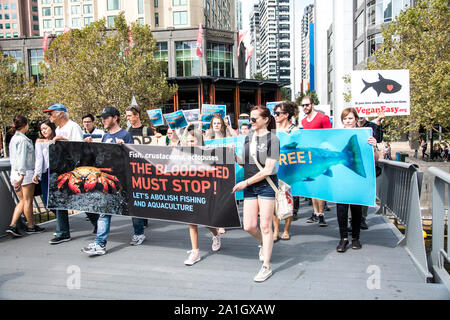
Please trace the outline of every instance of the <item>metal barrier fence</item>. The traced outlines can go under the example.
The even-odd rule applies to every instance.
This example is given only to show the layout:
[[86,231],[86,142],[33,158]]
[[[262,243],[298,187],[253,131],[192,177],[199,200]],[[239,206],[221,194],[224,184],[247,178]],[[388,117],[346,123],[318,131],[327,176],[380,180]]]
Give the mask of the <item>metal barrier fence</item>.
[[[10,172],[11,168],[9,158],[2,158],[0,161],[0,166],[1,178],[3,183],[7,188],[11,196],[15,203],[19,201],[18,197],[10,181]],[[47,215],[46,220],[47,221],[50,219],[49,212],[44,206],[40,197],[34,197],[33,202],[33,206],[38,212],[34,214],[39,216],[39,223],[42,222],[42,215],[45,214]]]
[[378,164],[382,167],[382,173],[377,179],[377,197],[380,201],[380,208],[379,213],[386,214],[386,210],[389,210],[398,222],[405,227],[406,231],[403,239],[399,241],[398,245],[403,246],[410,255],[416,266],[422,275],[425,283],[428,278],[432,278],[432,274],[429,272],[423,235],[422,221],[420,205],[420,194],[423,177],[423,172],[418,171],[418,166],[415,164],[384,160],[379,160]]
[[[450,199],[450,174],[435,167],[431,167],[427,170],[435,177],[432,187],[432,251],[430,257],[430,264],[434,277],[437,282],[445,284],[448,290],[450,291],[450,276],[444,267],[444,259],[450,263],[450,259],[448,243],[448,231],[447,234],[447,239],[445,239],[445,211],[447,208],[447,228],[448,226],[448,204],[446,209],[445,206],[445,192],[447,187],[448,202]],[[445,240],[447,243],[447,251],[445,251]]]

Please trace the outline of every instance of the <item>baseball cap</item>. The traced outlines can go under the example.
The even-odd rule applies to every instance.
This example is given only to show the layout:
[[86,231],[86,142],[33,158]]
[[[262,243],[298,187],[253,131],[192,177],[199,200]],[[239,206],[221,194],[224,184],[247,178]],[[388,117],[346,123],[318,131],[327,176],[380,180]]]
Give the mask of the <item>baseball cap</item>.
[[52,105],[48,108],[42,111],[45,112],[58,111],[67,112],[67,108],[64,105],[60,104],[54,104]]
[[110,116],[116,116],[120,117],[120,112],[114,107],[110,106],[103,108],[102,114],[97,116],[97,118],[106,118]]

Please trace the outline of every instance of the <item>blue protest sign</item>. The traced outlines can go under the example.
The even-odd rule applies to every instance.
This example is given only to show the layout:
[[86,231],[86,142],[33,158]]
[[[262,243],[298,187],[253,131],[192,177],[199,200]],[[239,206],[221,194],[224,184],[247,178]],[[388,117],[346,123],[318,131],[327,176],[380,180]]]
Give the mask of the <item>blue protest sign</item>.
[[209,129],[209,124],[213,116],[217,114],[221,116],[223,118],[225,118],[226,114],[226,107],[225,105],[221,105],[203,104],[201,110],[202,118],[202,122],[206,122],[208,123],[208,127]]
[[285,102],[283,101],[279,101],[277,102],[268,102],[267,101],[266,106],[270,111],[273,116],[274,114],[274,108],[279,104]]
[[148,114],[150,120],[154,126],[159,126],[164,125],[164,120],[162,114],[162,110],[160,109],[154,109],[150,110],[147,110],[147,114]]
[[186,119],[184,115],[183,110],[180,110],[175,112],[163,115],[171,130],[176,129],[187,127],[186,126],[188,125]]

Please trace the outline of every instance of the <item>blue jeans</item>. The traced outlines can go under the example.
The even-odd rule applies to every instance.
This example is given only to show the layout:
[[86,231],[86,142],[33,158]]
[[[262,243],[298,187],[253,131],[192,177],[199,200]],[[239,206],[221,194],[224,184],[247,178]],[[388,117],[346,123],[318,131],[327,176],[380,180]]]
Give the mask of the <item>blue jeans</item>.
[[[108,237],[110,232],[111,215],[107,215],[101,214],[97,222],[97,236],[93,241],[103,247],[106,246]],[[136,218],[132,218],[133,227],[135,235],[142,235],[144,232],[144,219]]]
[[69,224],[68,211],[66,210],[56,210],[56,237],[70,237],[70,228]]

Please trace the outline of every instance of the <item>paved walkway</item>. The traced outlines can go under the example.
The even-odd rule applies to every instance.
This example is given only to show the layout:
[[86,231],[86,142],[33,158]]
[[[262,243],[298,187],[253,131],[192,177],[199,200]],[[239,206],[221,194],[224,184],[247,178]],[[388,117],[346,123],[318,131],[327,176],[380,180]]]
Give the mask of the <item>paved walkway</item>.
[[[111,233],[105,256],[89,257],[79,250],[93,240],[92,227],[83,214],[71,217],[72,241],[52,246],[47,243],[55,229],[54,221],[46,224],[47,232],[18,239],[0,238],[0,299],[234,299],[432,299],[450,299],[448,291],[441,285],[421,283],[421,278],[406,251],[396,245],[398,240],[389,224],[382,217],[374,215],[375,209],[371,209],[368,221],[370,229],[362,232],[361,239],[364,247],[359,251],[349,250],[342,255],[335,250],[338,240],[338,229],[334,205],[327,214],[329,226],[325,228],[305,223],[306,218],[311,215],[311,208],[302,202],[300,218],[293,223],[291,231],[292,237],[290,241],[280,241],[274,245],[272,264],[274,275],[264,283],[255,283],[252,279],[260,267],[257,242],[241,229],[228,231],[222,238],[222,249],[215,254],[210,250],[211,238],[207,229],[199,227],[202,261],[188,268],[183,264],[190,246],[188,229],[186,225],[151,220],[146,233],[148,240],[138,247],[129,246],[132,229],[130,218],[113,217]],[[80,269],[80,289],[68,289],[67,282],[74,284],[70,273]],[[374,270],[380,274],[379,289],[368,289],[367,282],[374,284]]]

